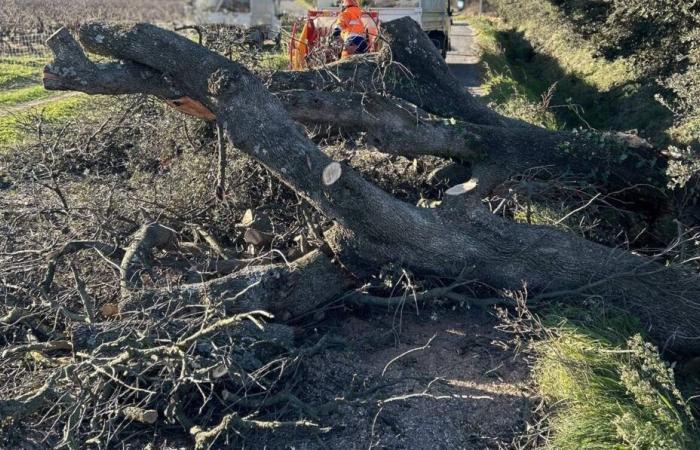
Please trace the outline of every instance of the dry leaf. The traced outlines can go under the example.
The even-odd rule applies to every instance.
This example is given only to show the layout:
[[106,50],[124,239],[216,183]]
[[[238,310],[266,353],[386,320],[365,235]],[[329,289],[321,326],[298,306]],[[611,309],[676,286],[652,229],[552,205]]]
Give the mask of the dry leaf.
[[100,310],[102,315],[106,318],[109,318],[117,316],[119,314],[119,310],[118,306],[112,303],[107,303],[102,306]]

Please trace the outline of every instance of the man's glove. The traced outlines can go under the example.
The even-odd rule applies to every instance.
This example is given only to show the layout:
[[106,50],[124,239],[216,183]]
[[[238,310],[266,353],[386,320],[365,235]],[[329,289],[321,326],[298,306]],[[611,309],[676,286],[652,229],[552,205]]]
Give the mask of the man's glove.
[[332,37],[335,38],[339,37],[341,33],[341,29],[338,27],[337,27],[333,30]]

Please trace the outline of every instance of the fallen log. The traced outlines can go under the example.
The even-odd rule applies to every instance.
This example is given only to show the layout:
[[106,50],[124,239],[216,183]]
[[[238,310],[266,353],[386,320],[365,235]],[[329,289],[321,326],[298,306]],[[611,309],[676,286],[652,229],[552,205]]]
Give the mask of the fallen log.
[[[289,116],[280,100],[275,98],[256,77],[240,65],[210,51],[185,38],[151,25],[128,26],[89,24],[79,30],[82,45],[94,53],[147,66],[151,70],[167,74],[171,84],[212,111],[234,146],[266,166],[279,179],[338,225],[327,237],[343,265],[358,272],[391,263],[401,264],[420,274],[456,277],[467,269],[471,277],[499,289],[519,289],[527,281],[530,291],[544,299],[554,296],[578,299],[580,295],[602,295],[610,305],[639,318],[648,325],[649,335],[664,348],[687,353],[700,353],[700,283],[697,276],[618,249],[608,248],[547,227],[516,224],[494,216],[475,203],[458,215],[419,208],[400,202],[363,179],[354,171],[331,160],[312,143]],[[76,66],[66,78],[50,67],[47,87],[61,86],[81,91],[109,91],[109,86],[83,87],[81,80],[99,80],[88,66]],[[148,85],[141,91],[149,93]]]
[[[532,167],[550,166],[564,172],[589,176],[608,193],[635,187],[635,196],[647,204],[668,203],[668,199],[664,193],[668,181],[665,175],[668,158],[658,149],[632,148],[614,134],[591,132],[576,133],[548,130],[499,114],[476,99],[457,81],[436,49],[414,21],[408,17],[383,24],[382,36],[387,44],[378,55],[359,56],[327,65],[320,69],[297,72],[274,72],[266,83],[272,92],[293,90],[304,91],[345,91],[340,95],[347,95],[347,91],[364,95],[375,93],[396,97],[438,116],[455,121],[454,128],[466,131],[469,137],[464,143],[473,151],[486,152],[475,175],[481,179],[479,193],[485,193],[512,176]],[[396,137],[395,133],[385,137],[384,142]]]
[[[384,152],[406,156],[433,155],[480,163],[473,174],[479,179],[477,194],[485,195],[512,176],[534,167],[548,167],[561,172],[587,177],[605,192],[634,191],[633,198],[645,208],[656,211],[670,208],[666,190],[666,157],[653,148],[632,148],[613,135],[551,131],[499,115],[479,102],[459,85],[432,44],[413,21],[407,18],[385,24],[384,35],[390,44],[379,55],[360,56],[329,65],[322,70],[299,72],[275,72],[269,84],[291,116],[301,123],[312,125],[329,125],[348,131],[368,132],[369,143]],[[92,94],[128,94],[139,92],[158,96],[183,112],[211,121],[217,116],[202,103],[184,95],[186,88],[173,79],[144,64],[129,63],[128,70],[110,63],[94,64],[88,60],[74,41],[70,45],[70,34],[65,30],[56,33],[48,42],[49,47],[61,49],[53,63],[46,67],[44,81],[47,90],[76,90]],[[388,98],[387,93],[402,101]],[[442,117],[429,117],[429,112]]]
[[227,315],[254,310],[266,310],[275,315],[276,319],[285,321],[312,311],[324,303],[342,294],[348,286],[348,282],[337,266],[333,264],[329,258],[319,251],[314,251],[288,264],[275,264],[252,266],[240,270],[234,273],[205,282],[179,285],[155,291],[139,291],[122,300],[120,307],[121,313],[127,317],[144,311],[146,316],[152,316],[160,304],[162,310],[171,310],[174,303],[185,306],[221,303]]

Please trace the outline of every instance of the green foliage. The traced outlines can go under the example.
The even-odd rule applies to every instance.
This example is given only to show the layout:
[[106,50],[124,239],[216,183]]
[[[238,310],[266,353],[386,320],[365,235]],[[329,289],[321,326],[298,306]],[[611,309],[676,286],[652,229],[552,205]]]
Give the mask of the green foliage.
[[535,363],[533,375],[539,393],[554,409],[549,421],[551,434],[546,448],[557,449],[616,449],[681,450],[697,448],[697,432],[695,422],[685,400],[675,385],[673,371],[660,357],[655,347],[645,341],[640,334],[634,332],[638,325],[620,317],[611,319],[593,309],[585,311],[564,311],[565,315],[574,319],[564,318],[560,315],[547,317],[546,338],[534,344]]
[[14,106],[23,103],[43,98],[49,97],[56,94],[50,91],[45,90],[42,85],[34,85],[15,89],[11,89],[0,91],[0,107]]
[[2,152],[8,147],[14,145],[27,138],[27,123],[32,122],[31,117],[39,113],[42,117],[42,121],[49,123],[55,123],[67,120],[76,116],[85,114],[86,108],[92,100],[83,95],[70,95],[45,104],[38,107],[14,114],[10,114],[0,115],[0,152]]
[[626,56],[631,57],[637,67],[646,74],[668,74],[684,69],[685,63],[682,58],[688,55],[690,45],[689,34],[695,31],[700,24],[700,3],[674,0],[613,0],[609,14],[595,39],[603,52],[610,57]]
[[591,36],[599,31],[610,12],[611,1],[607,0],[551,0],[552,4],[558,6],[575,26],[578,33],[585,37]]
[[[672,73],[684,69],[687,63],[683,59],[688,53],[692,40],[688,38],[700,24],[700,4],[693,2],[669,0],[550,0],[551,4],[556,6],[564,23],[572,23],[576,32],[587,40],[610,59],[615,60],[622,57],[628,58],[644,76]],[[547,6],[540,6],[544,11]]]

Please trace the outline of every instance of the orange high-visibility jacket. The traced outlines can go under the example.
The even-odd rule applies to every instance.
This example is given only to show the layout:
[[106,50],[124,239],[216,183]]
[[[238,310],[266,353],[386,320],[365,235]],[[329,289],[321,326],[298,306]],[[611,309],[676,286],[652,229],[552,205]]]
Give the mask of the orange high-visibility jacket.
[[356,6],[350,6],[338,14],[337,25],[341,30],[341,35],[343,39],[356,35],[365,36],[365,27],[361,19],[362,17],[362,10]]

